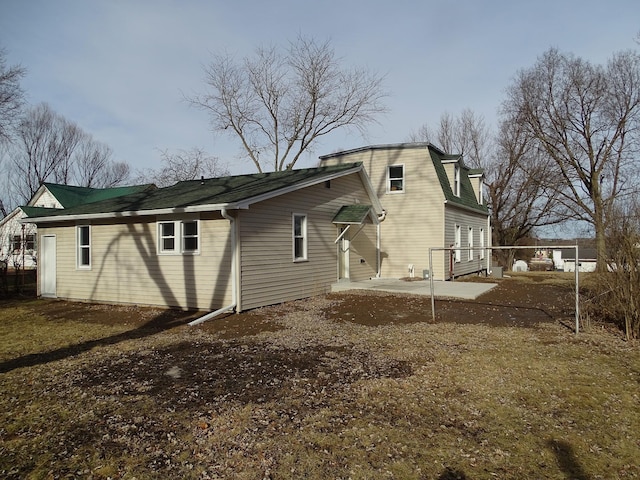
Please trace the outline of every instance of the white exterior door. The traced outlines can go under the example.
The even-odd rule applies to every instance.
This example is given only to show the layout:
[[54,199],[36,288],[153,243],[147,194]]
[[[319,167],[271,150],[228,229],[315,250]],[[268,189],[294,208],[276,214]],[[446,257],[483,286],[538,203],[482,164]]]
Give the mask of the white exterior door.
[[45,235],[41,237],[40,259],[39,260],[40,265],[39,269],[40,275],[40,295],[44,297],[56,297],[56,237],[53,235]]

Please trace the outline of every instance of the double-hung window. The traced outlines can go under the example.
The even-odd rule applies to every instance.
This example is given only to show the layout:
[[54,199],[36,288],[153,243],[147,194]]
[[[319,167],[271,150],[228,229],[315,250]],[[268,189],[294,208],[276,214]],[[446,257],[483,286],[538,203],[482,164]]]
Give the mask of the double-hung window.
[[404,192],[404,165],[393,165],[388,167],[387,175],[388,177],[387,191],[391,193],[399,193]]
[[175,222],[159,222],[159,249],[160,253],[174,253],[176,250],[176,227]]
[[480,242],[480,259],[484,261],[485,255],[485,243],[484,232],[484,228],[480,228],[479,234]]
[[19,253],[22,247],[22,239],[21,235],[14,235],[12,236],[11,245],[11,249],[15,255],[16,254]]
[[455,225],[455,239],[454,244],[455,250],[454,255],[454,259],[456,263],[461,261],[461,249],[460,251],[461,243],[461,229],[460,225]]
[[79,225],[76,227],[77,235],[76,241],[77,249],[77,269],[91,269],[91,229],[90,225]]
[[293,238],[293,261],[302,261],[307,260],[307,216],[303,214],[293,214],[293,232],[292,230]]
[[473,227],[469,226],[468,229],[468,249],[469,247],[468,254],[468,260],[471,261],[473,260],[473,253],[474,241],[473,237],[474,231]]
[[194,254],[199,253],[199,220],[190,220],[188,221],[162,221],[158,222],[158,252],[161,254]]
[[28,250],[35,250],[36,246],[36,235],[34,234],[27,234],[25,238],[25,249]]
[[460,166],[457,164],[455,164],[454,169],[454,195],[459,197],[460,196],[461,186],[461,177]]
[[199,225],[198,221],[182,221],[182,253],[197,253],[199,250]]

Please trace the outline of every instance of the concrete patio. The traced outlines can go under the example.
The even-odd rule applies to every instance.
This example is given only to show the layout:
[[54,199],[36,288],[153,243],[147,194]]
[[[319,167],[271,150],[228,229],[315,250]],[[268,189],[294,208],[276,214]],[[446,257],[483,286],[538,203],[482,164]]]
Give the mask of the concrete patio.
[[[430,296],[430,282],[426,280],[407,281],[399,279],[382,278],[355,282],[347,281],[338,282],[332,285],[332,292],[338,292],[359,289],[412,294]],[[444,297],[466,299],[474,299],[487,292],[498,284],[492,283],[454,281],[434,281],[434,296],[439,299]]]

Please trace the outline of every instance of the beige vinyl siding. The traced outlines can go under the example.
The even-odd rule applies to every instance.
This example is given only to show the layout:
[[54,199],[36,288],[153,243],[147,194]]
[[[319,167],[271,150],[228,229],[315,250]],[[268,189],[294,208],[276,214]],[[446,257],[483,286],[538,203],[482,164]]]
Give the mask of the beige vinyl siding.
[[[481,244],[480,237],[481,229],[485,238],[485,246],[489,245],[486,216],[473,213],[467,210],[449,205],[446,206],[445,213],[445,222],[446,234],[445,234],[447,245],[453,245],[455,241],[455,226],[459,224],[461,231],[461,247],[460,262],[454,263],[454,276],[459,276],[481,271],[486,268],[488,253],[485,255],[485,259],[481,261],[479,248]],[[468,239],[469,227],[473,228],[473,246],[475,249],[473,253],[473,259],[469,262],[468,255],[468,250],[464,250],[468,245]],[[448,268],[448,256],[447,258],[447,270]]]
[[[322,164],[336,164],[352,162],[362,162],[369,176],[383,207],[387,213],[386,219],[381,223],[381,276],[395,278],[407,277],[409,273],[408,266],[412,263],[416,275],[421,277],[423,270],[429,269],[429,247],[443,247],[444,235],[443,227],[444,219],[444,197],[428,149],[424,148],[411,148],[367,150],[343,156],[330,157]],[[387,193],[387,167],[392,165],[404,165],[404,193]],[[442,258],[444,253],[434,253],[434,278],[443,278],[445,269],[443,260],[437,261],[437,255]]]
[[115,303],[131,303],[208,310],[216,309],[231,303],[231,247],[229,222],[222,219],[200,217],[200,255],[157,255],[157,221],[152,217],[110,224],[91,222],[91,270],[76,270],[76,229],[74,224],[55,227],[40,227],[39,235],[55,234],[57,238],[57,296],[66,299]]
[[[337,247],[334,242],[338,235],[339,228],[332,223],[332,219],[342,206],[357,203],[370,203],[359,175],[353,174],[331,180],[329,188],[323,183],[253,205],[247,210],[239,211],[239,222],[242,290],[240,305],[242,310],[311,296],[328,292],[332,283],[337,280]],[[307,261],[293,262],[292,225],[294,213],[307,215]],[[375,250],[373,257],[367,259],[367,263],[375,265]]]
[[371,223],[367,223],[362,226],[358,225],[352,225],[350,229],[349,260],[349,272],[351,281],[355,281],[366,280],[376,276],[377,249],[376,242],[376,225]]

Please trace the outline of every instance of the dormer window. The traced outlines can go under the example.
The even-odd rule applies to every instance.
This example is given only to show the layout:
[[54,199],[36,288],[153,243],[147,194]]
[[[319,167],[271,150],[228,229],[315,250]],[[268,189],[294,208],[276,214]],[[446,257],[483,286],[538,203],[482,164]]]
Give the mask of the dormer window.
[[460,195],[460,174],[461,176],[460,169],[460,165],[456,163],[454,167],[454,195],[459,197]]
[[387,193],[400,193],[404,191],[404,165],[393,165],[388,167],[388,172]]

